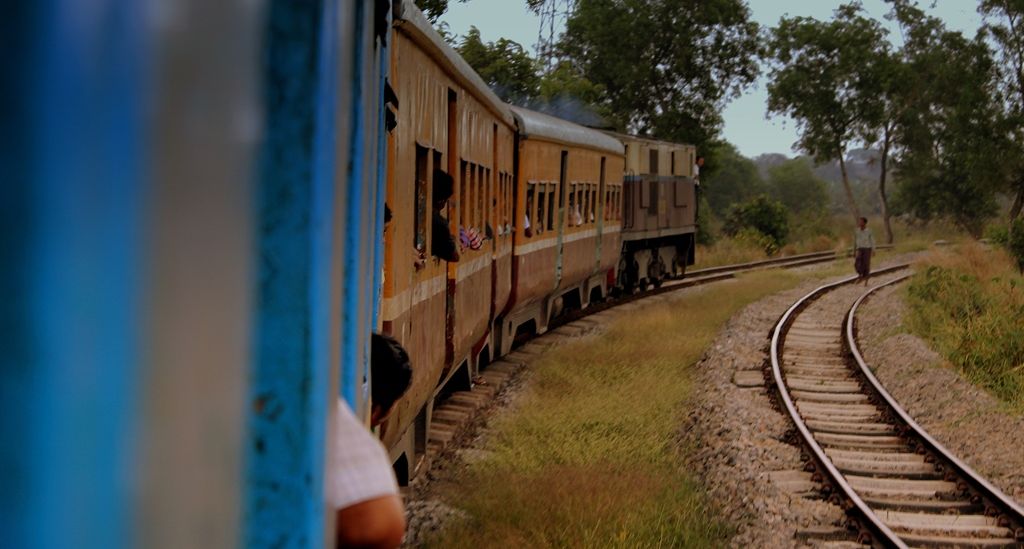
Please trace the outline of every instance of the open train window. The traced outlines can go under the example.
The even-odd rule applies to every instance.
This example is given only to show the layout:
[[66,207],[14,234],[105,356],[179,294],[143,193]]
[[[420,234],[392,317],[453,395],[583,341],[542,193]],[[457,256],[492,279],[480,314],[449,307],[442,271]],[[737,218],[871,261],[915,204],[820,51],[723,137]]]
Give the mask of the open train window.
[[659,197],[660,181],[655,178],[649,182],[650,190],[649,196],[648,213],[651,215],[657,215],[659,204]]
[[477,203],[477,222],[475,226],[482,231],[490,217],[488,214],[491,210],[488,200],[490,194],[489,190],[490,184],[490,170],[481,166],[478,170],[478,191],[476,203]]
[[417,144],[415,148],[414,203],[414,247],[421,252],[426,251],[428,217],[429,213],[429,189],[427,177],[429,173],[429,150]]
[[656,147],[649,150],[649,174],[659,174],[659,152]]
[[676,175],[676,151],[671,151],[670,156],[670,175]]
[[542,232],[547,228],[545,225],[544,220],[546,217],[546,211],[547,195],[544,184],[537,185],[536,202],[537,202],[536,206],[534,222],[534,233],[538,234]]
[[464,224],[468,216],[468,197],[469,165],[465,160],[461,160],[460,163],[459,177],[457,191],[458,202],[456,208],[459,213],[459,224]]

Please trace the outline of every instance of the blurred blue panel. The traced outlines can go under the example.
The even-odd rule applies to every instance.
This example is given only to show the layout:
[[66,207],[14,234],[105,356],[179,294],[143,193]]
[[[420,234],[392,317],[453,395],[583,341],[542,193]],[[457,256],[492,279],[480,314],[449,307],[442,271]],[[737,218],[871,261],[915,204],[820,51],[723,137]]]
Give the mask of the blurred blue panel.
[[250,432],[248,437],[245,527],[245,547],[319,547],[324,544],[323,468],[328,401],[331,234],[333,219],[333,117],[334,63],[338,9],[337,1],[271,1],[265,41],[265,74],[263,79],[266,129],[259,165],[259,274],[257,306],[255,359],[250,391]]
[[367,181],[365,158],[367,135],[364,116],[367,101],[364,90],[364,76],[367,63],[366,34],[371,33],[365,24],[367,19],[366,2],[357,2],[354,11],[354,24],[353,51],[344,53],[352,56],[352,76],[347,82],[352,91],[349,115],[349,127],[340,129],[349,131],[350,147],[347,180],[344,184],[347,197],[344,223],[346,227],[343,247],[344,253],[342,269],[345,279],[342,285],[342,305],[341,364],[342,395],[357,413],[363,411],[361,389],[368,380],[364,375],[365,348],[359,336],[359,325],[362,318],[359,302],[370,289],[359,284],[360,274],[372,261],[368,261],[364,251],[368,235],[360,234],[359,228],[364,224],[365,216],[372,215],[365,200]]
[[142,114],[147,46],[140,3],[132,0],[51,0],[27,3],[5,11],[4,42],[23,55],[6,57],[2,71],[5,123],[0,125],[5,223],[16,229],[15,246],[2,246],[3,266],[15,269],[4,280],[5,295],[16,296],[3,306],[4,352],[0,413],[2,425],[0,483],[0,534],[4,547],[77,548],[116,548],[130,546],[132,534],[137,396],[139,336],[144,146]]

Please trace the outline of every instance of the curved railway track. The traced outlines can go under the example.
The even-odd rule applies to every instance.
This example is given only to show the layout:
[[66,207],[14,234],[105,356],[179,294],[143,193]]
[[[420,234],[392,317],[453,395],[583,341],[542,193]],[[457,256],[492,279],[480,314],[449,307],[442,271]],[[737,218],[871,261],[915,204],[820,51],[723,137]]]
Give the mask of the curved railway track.
[[806,449],[807,467],[824,486],[822,492],[847,512],[856,541],[821,541],[839,547],[861,544],[891,547],[1024,547],[1024,510],[962,462],[926,433],[883,388],[864,361],[856,342],[856,309],[874,290],[907,279],[908,265],[901,265],[875,272],[889,280],[865,293],[850,287],[854,277],[820,287],[794,303],[774,327],[771,343],[771,371],[781,403],[797,428],[792,438]]

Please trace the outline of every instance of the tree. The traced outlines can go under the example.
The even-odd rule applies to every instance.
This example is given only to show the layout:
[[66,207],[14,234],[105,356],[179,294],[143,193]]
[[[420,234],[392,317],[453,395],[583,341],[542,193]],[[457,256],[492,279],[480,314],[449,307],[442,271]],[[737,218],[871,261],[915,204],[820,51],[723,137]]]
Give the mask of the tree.
[[700,147],[709,142],[718,134],[722,121],[720,113],[726,102],[755,80],[758,73],[756,54],[759,44],[758,26],[750,18],[750,10],[742,0],[578,0],[566,23],[566,29],[558,44],[562,59],[576,66],[584,79],[606,90],[599,105],[609,116],[609,121],[620,131],[653,135],[662,139],[694,143]]
[[458,51],[466,61],[501,99],[510,103],[522,105],[538,95],[540,88],[541,80],[538,74],[539,65],[521,45],[514,41],[502,38],[494,42],[483,42],[479,31],[474,25],[462,39],[458,47]]
[[770,239],[765,251],[772,253],[784,244],[789,233],[789,221],[785,206],[781,202],[769,198],[762,194],[747,202],[733,206],[727,218],[724,231],[731,236],[741,235],[745,230],[752,230]]
[[772,196],[777,198],[792,213],[803,216],[814,216],[819,215],[825,211],[829,199],[826,183],[815,175],[807,158],[802,157],[787,161],[769,169],[768,185]]
[[[431,23],[436,25],[441,16],[442,16],[447,12],[449,5],[449,0],[415,0],[416,6],[421,10]],[[457,0],[460,2],[464,3],[469,0]]]
[[906,74],[914,79],[908,84],[914,93],[908,94],[906,106],[897,122],[896,132],[901,151],[897,162],[901,175],[901,183],[897,193],[902,208],[922,220],[945,216],[973,235],[980,235],[984,220],[996,212],[995,193],[1006,184],[1007,164],[1004,160],[1011,149],[1007,119],[1001,112],[1003,99],[999,92],[995,62],[983,36],[968,39],[960,33],[948,30],[941,21],[900,0],[894,3],[894,12],[903,30],[904,38],[903,56],[908,67]]
[[[707,197],[712,213],[725,216],[732,206],[747,201],[760,194],[768,191],[755,163],[739,153],[735,146],[727,142],[719,142],[710,147],[706,156],[707,163],[702,171],[701,194]],[[710,172],[707,176],[704,172]]]
[[1006,99],[1004,103],[1005,115],[1013,137],[1012,143],[1014,150],[1005,160],[1011,163],[1005,188],[1014,198],[1009,213],[1010,221],[1016,219],[1024,206],[1024,2],[1017,0],[981,0],[978,10],[985,18],[985,30],[990,33],[998,47],[1000,56],[1003,62],[997,66]]
[[863,16],[860,4],[852,3],[839,7],[831,21],[825,22],[807,17],[783,18],[773,32],[766,50],[775,63],[770,75],[768,111],[772,113],[788,115],[797,121],[800,131],[797,146],[820,162],[838,160],[849,209],[854,218],[860,218],[860,210],[854,198],[846,168],[845,157],[849,145],[866,134],[871,123],[878,118],[879,103],[874,100],[881,83],[877,71],[863,69],[878,65],[878,48],[886,39],[886,32],[877,21]]

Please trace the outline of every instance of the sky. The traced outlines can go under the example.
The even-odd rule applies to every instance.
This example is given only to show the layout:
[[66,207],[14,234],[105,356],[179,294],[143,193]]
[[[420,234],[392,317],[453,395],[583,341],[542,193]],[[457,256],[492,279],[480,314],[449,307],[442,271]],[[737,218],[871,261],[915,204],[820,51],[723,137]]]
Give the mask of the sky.
[[[734,144],[744,156],[753,157],[766,153],[796,154],[791,147],[797,139],[797,126],[789,117],[766,117],[767,92],[767,79],[763,73],[757,82],[729,104],[723,113],[724,122],[723,137]],[[484,41],[494,41],[503,37],[519,42],[533,53],[538,37],[540,19],[525,8],[525,0],[470,0],[465,3],[451,0],[448,11],[442,20],[457,37],[465,34],[471,26],[477,26]],[[775,26],[782,16],[809,16],[821,19],[829,19],[834,9],[847,1],[844,0],[747,0],[754,20],[765,27]],[[976,11],[977,0],[930,0],[922,3],[926,11],[943,19],[948,27],[972,36],[982,23]],[[889,10],[883,0],[863,0],[863,6],[869,15],[881,21],[889,29],[895,40],[899,40],[898,28],[882,18]]]

